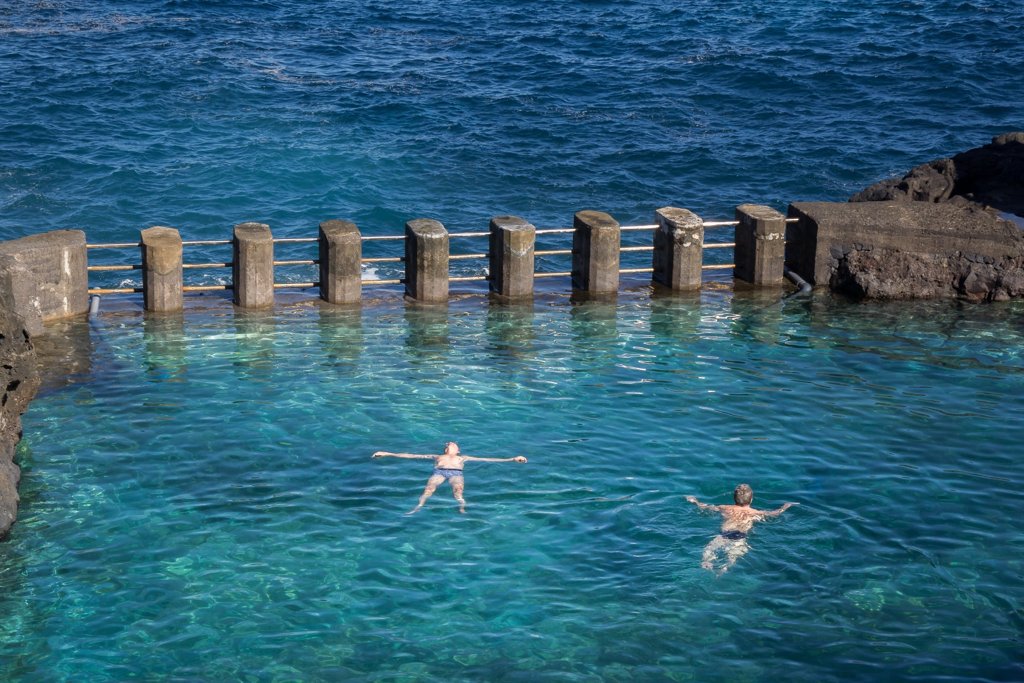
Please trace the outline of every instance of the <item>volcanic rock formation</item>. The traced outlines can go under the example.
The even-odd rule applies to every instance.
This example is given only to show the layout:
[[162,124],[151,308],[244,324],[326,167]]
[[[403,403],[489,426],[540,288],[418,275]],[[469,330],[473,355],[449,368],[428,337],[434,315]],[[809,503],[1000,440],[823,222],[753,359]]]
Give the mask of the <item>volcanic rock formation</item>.
[[16,446],[21,437],[21,427],[20,416],[26,409],[38,386],[39,380],[34,349],[22,320],[11,313],[13,303],[0,293],[0,382],[3,394],[0,398],[0,539],[4,536],[15,521],[18,501],[17,486],[21,470],[13,461]]
[[990,144],[958,154],[951,158],[936,160],[916,167],[901,178],[881,181],[852,196],[850,202],[891,200],[902,201],[949,202],[960,205],[979,204],[1024,217],[1024,132],[1012,132],[995,137]]

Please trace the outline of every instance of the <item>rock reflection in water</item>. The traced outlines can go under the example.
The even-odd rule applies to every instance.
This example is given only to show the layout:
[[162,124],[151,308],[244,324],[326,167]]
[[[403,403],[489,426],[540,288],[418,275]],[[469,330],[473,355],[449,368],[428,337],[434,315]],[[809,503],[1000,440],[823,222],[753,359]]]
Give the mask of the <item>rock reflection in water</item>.
[[177,378],[183,376],[187,367],[187,345],[184,328],[184,313],[179,311],[171,313],[146,313],[143,322],[143,335],[145,350],[145,363],[150,374],[161,379]]
[[40,392],[53,391],[78,382],[85,381],[92,373],[92,360],[94,345],[90,324],[85,318],[47,323],[45,334],[33,337],[32,342],[35,348],[40,372]]
[[434,362],[444,360],[451,348],[449,313],[447,305],[425,305],[409,303],[404,310],[407,332],[405,348],[410,360],[417,362]]
[[487,310],[485,325],[490,347],[495,354],[518,360],[529,360],[535,353],[536,332],[534,328],[535,311],[532,303],[523,303],[509,304],[492,301]]
[[237,355],[233,362],[241,378],[269,380],[273,371],[275,358],[274,339],[276,331],[276,319],[272,311],[253,311],[240,309],[235,309],[233,318],[236,334]]
[[318,310],[318,328],[320,342],[324,353],[326,365],[356,369],[365,344],[362,315],[362,308],[358,306],[321,304]]

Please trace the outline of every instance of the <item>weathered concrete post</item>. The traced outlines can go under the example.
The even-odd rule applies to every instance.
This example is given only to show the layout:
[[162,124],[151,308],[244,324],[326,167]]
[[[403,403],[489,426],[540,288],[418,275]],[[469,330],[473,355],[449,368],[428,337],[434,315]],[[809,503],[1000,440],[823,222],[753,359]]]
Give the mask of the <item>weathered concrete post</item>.
[[12,312],[21,318],[30,334],[34,335],[44,333],[43,323],[87,313],[89,305],[86,238],[84,232],[77,230],[59,230],[0,242],[0,286],[14,306]]
[[580,211],[574,215],[574,225],[572,265],[572,286],[575,291],[591,294],[604,294],[617,292],[619,283],[620,243],[620,224],[606,213],[595,211]]
[[447,302],[449,289],[449,243],[448,232],[439,221],[428,219],[416,219],[407,222],[405,226],[405,263],[406,267],[405,286],[406,295],[420,302],[427,303]]
[[785,218],[783,214],[767,206],[745,204],[737,207],[735,215],[738,222],[735,232],[734,277],[756,286],[776,286],[783,285],[785,253]]
[[654,235],[653,269],[652,280],[665,286],[674,291],[686,291],[700,289],[702,281],[702,255],[704,236],[704,224],[701,218],[689,210],[671,207],[657,209],[656,216],[658,227]]
[[489,255],[489,289],[500,297],[511,300],[528,298],[533,295],[534,279],[535,226],[519,217],[511,216],[494,217],[490,222]]
[[346,304],[359,302],[361,298],[361,235],[356,225],[352,222],[339,220],[328,220],[319,224],[319,249],[320,297],[331,304]]
[[178,230],[168,227],[154,226],[141,231],[141,244],[143,275],[143,294],[145,311],[168,312],[183,310],[183,258],[182,241]]
[[233,270],[234,304],[246,308],[263,308],[272,306],[274,301],[273,239],[269,226],[261,223],[250,222],[235,225],[233,237]]

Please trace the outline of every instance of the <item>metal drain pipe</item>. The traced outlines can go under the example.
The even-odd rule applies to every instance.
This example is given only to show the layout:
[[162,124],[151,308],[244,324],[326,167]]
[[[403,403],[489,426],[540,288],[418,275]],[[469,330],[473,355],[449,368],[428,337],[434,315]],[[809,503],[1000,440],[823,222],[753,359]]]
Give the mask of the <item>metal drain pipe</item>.
[[784,276],[786,277],[798,287],[799,287],[799,291],[792,294],[790,296],[797,294],[808,294],[812,292],[813,286],[797,274],[788,268],[784,266]]

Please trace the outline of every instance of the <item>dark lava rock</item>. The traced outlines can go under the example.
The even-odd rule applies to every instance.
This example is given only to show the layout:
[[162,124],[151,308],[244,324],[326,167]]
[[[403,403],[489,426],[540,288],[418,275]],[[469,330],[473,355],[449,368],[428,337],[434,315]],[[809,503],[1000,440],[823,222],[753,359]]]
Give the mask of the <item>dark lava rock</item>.
[[1012,132],[995,137],[990,144],[958,154],[951,158],[933,161],[914,168],[901,178],[881,181],[852,196],[850,202],[879,201],[908,201],[947,202],[963,205],[973,203],[991,207],[1004,212],[1024,217],[1024,132]]
[[16,446],[21,437],[21,414],[26,410],[38,387],[39,378],[34,349],[23,321],[12,314],[11,302],[3,299],[9,298],[0,293],[0,383],[2,390],[0,401],[0,539],[4,536],[15,521],[18,501],[17,486],[21,471],[13,461]]

